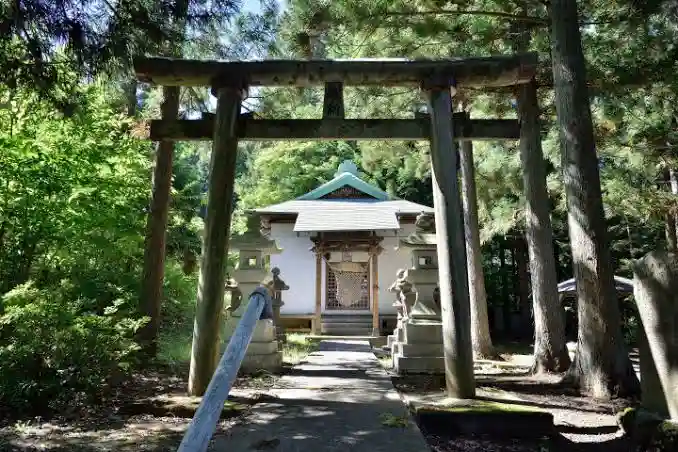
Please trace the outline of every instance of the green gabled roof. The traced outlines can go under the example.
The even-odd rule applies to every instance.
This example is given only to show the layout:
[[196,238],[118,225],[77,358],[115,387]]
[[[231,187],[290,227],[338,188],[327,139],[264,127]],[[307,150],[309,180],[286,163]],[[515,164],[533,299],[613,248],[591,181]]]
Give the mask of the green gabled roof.
[[333,192],[345,186],[349,186],[374,198],[381,201],[391,200],[392,198],[389,194],[374,186],[362,180],[356,175],[357,169],[353,163],[347,161],[340,166],[335,178],[311,191],[297,198],[297,200],[317,200],[328,194]]

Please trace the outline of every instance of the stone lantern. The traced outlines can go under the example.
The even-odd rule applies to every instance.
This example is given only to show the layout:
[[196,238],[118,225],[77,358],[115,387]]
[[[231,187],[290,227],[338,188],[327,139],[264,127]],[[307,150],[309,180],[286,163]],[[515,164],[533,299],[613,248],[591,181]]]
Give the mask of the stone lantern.
[[[269,274],[266,268],[266,256],[283,252],[274,241],[263,236],[260,230],[260,219],[256,216],[249,216],[247,222],[247,229],[244,234],[233,238],[230,242],[229,249],[239,252],[238,263],[232,277],[237,283],[238,289],[242,295],[242,302],[231,310],[231,316],[226,323],[226,345],[247,307],[250,294],[268,278]],[[279,350],[274,319],[264,319],[258,321],[251,341],[241,368],[245,372],[254,372],[260,370],[275,372],[282,366],[282,354]]]
[[415,232],[400,241],[400,246],[411,250],[411,267],[406,271],[407,279],[416,295],[414,303],[401,318],[395,335],[390,339],[394,370],[400,373],[439,373],[444,371],[444,359],[442,337],[442,326],[438,290],[438,276],[437,242],[433,214],[423,212],[417,217]]

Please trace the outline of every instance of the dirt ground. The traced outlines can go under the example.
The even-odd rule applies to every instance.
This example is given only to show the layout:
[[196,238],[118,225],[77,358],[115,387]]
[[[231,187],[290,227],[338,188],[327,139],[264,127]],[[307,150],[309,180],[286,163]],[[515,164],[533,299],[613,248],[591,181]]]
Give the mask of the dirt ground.
[[[126,451],[175,451],[190,422],[198,403],[197,399],[185,396],[188,367],[151,369],[135,376],[112,391],[95,405],[75,405],[60,409],[58,414],[11,416],[0,417],[0,451],[76,451],[81,452]],[[232,424],[246,417],[248,409],[257,402],[265,399],[265,391],[273,385],[277,377],[269,374],[262,374],[251,378],[239,378],[234,386],[215,433],[215,437],[226,433]]]
[[[427,425],[419,425],[434,452],[471,451],[586,451],[626,452],[633,450],[632,444],[625,438],[617,424],[616,414],[632,403],[626,400],[617,400],[609,402],[599,402],[583,396],[560,384],[561,375],[529,376],[530,355],[504,355],[505,362],[476,362],[477,398],[488,402],[507,403],[531,409],[539,409],[553,414],[555,427],[560,436],[551,439],[537,438],[533,440],[490,437],[479,434],[471,436],[453,436],[444,432],[430,430]],[[441,404],[445,397],[445,377],[401,377],[393,375],[394,384],[405,400],[419,404]]]
[[[185,396],[188,366],[148,370],[112,390],[94,406],[75,402],[57,414],[9,416],[0,412],[0,451],[172,451],[176,449],[197,405],[197,401]],[[477,393],[482,400],[517,404],[552,412],[560,438],[556,440],[518,440],[477,435],[461,437],[429,430],[426,425],[419,425],[433,452],[514,451],[631,451],[631,445],[623,438],[616,422],[615,414],[626,405],[625,401],[605,403],[595,402],[562,387],[557,376],[535,378],[528,375],[529,355],[505,355],[506,363],[482,362],[476,363]],[[252,378],[241,378],[236,383],[215,435],[227,435],[233,423],[246,422],[248,410],[255,404],[266,399],[266,390],[271,388],[279,376],[262,374]],[[394,384],[404,398],[413,398],[424,402],[444,399],[444,379],[440,377],[424,377],[408,378],[392,376]]]

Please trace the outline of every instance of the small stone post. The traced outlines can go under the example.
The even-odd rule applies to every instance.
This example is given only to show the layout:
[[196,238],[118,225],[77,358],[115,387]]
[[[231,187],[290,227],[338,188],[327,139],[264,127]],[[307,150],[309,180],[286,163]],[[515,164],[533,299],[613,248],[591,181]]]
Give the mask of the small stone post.
[[282,291],[289,290],[289,286],[280,278],[280,268],[274,267],[271,271],[273,279],[273,307],[274,321],[279,348],[282,349],[282,345],[286,342],[285,328],[282,324],[280,314],[281,308],[284,304],[282,297]]
[[642,324],[640,346],[640,354],[642,403],[644,407],[663,416],[669,417],[673,420],[678,420],[678,254],[666,252],[653,252],[634,262],[634,294]]

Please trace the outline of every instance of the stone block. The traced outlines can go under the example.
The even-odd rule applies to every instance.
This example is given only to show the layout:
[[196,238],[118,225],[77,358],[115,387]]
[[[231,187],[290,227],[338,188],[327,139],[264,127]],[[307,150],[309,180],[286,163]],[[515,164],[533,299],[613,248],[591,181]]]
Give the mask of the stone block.
[[254,331],[252,338],[252,342],[270,342],[276,340],[276,327],[275,327],[272,319],[265,319],[263,320],[258,320],[256,325]]
[[404,342],[409,344],[420,343],[425,344],[429,343],[438,344],[442,344],[442,323],[434,321],[421,321],[411,320],[403,324],[404,338]]
[[413,284],[414,289],[419,299],[426,300],[434,300],[434,292],[438,282],[438,278],[437,271],[425,270],[409,270],[409,272],[420,272],[421,274],[415,274],[415,276],[410,278]]
[[634,294],[642,324],[640,347],[641,382],[642,390],[642,403],[644,407],[674,420],[678,420],[678,255],[674,253],[660,252],[652,252],[633,264],[634,278]]
[[421,344],[396,343],[394,346],[394,354],[412,357],[440,357],[444,356],[443,345],[442,343]]
[[430,285],[437,286],[439,279],[438,268],[433,268],[431,269],[409,269],[407,275],[408,273],[408,278],[417,289],[419,285]]
[[241,366],[241,372],[246,373],[255,373],[262,370],[270,372],[278,372],[282,366],[282,351],[275,351],[277,352],[266,354],[247,354]]
[[420,298],[421,297],[417,296],[417,300],[413,306],[410,313],[410,318],[414,320],[431,320],[440,322],[441,318],[439,310],[434,301],[431,299]]
[[270,354],[274,353],[278,351],[278,345],[277,341],[261,342],[256,342],[252,341],[248,347],[247,354],[256,355],[261,355]]
[[[253,283],[258,285],[269,274],[266,270],[262,268],[242,268],[234,271],[234,278],[238,283],[239,285],[245,283]],[[248,297],[251,294],[243,294]]]
[[397,355],[393,355],[393,364],[394,370],[400,374],[439,374],[444,373],[444,358],[442,357],[431,356],[425,357],[412,357]]

